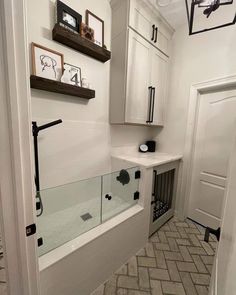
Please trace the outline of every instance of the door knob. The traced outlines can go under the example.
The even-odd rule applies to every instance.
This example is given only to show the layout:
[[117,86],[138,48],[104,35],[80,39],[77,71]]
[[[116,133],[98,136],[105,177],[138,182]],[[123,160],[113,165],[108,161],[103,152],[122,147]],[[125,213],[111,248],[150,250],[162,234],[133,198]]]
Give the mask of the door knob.
[[216,236],[218,242],[220,238],[220,235],[221,231],[220,227],[216,230],[215,230],[211,228],[207,227],[205,231],[204,241],[207,242],[209,242],[209,239],[210,233]]

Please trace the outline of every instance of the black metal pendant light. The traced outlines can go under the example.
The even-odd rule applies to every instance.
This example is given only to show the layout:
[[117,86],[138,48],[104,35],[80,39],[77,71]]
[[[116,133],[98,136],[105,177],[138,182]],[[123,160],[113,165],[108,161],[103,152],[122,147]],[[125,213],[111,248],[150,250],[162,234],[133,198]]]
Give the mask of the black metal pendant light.
[[197,34],[200,33],[216,29],[221,28],[232,25],[236,23],[236,11],[235,4],[236,0],[185,0],[186,4],[187,14],[189,26],[189,35]]

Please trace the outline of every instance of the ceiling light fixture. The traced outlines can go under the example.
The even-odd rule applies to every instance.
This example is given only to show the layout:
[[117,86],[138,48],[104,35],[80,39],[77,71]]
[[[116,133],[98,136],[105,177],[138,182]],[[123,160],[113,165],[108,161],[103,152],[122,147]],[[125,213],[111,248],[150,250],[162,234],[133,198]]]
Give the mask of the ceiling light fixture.
[[157,6],[161,7],[165,7],[171,4],[172,0],[156,0],[156,2]]
[[[185,0],[188,20],[189,28],[189,35],[197,34],[200,33],[232,25],[236,24],[236,18],[235,7],[233,1],[236,1],[236,0]],[[218,9],[222,14],[229,18],[222,24],[222,19],[219,15]],[[231,7],[227,6],[229,5],[234,5]],[[224,9],[226,13],[224,14]]]

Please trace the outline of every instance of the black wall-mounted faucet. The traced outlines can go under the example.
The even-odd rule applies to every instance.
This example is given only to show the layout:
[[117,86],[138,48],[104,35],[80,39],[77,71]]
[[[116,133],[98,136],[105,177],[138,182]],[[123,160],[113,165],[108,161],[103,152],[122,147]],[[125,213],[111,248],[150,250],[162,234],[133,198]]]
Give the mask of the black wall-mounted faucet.
[[62,120],[60,119],[55,121],[39,126],[37,126],[37,122],[35,121],[32,122],[32,132],[34,139],[34,149],[35,169],[35,177],[36,195],[36,199],[38,199],[38,201],[36,201],[36,210],[40,210],[40,212],[41,213],[37,214],[37,217],[41,216],[43,213],[43,205],[40,193],[40,184],[39,167],[38,148],[38,136],[39,132],[45,129],[49,128],[58,124],[62,123]]

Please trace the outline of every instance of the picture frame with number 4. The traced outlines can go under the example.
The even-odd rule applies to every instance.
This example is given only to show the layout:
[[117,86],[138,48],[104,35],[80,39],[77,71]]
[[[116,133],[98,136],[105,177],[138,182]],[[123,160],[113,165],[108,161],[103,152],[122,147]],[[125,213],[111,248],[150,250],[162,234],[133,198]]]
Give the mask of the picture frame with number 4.
[[63,74],[61,78],[61,82],[72,85],[82,87],[81,70],[81,68],[75,66],[67,63],[64,63],[64,70]]

